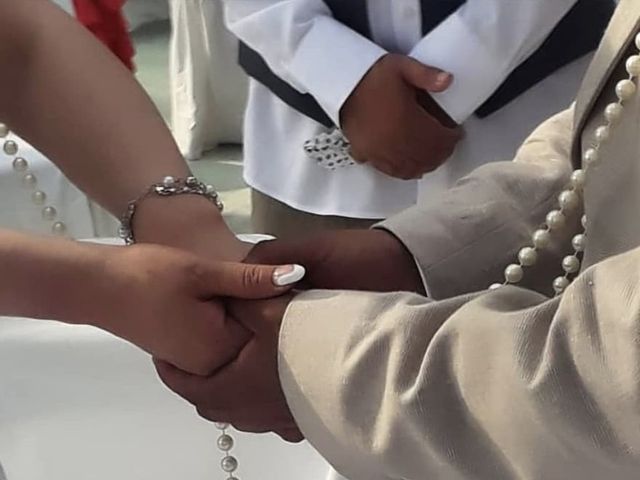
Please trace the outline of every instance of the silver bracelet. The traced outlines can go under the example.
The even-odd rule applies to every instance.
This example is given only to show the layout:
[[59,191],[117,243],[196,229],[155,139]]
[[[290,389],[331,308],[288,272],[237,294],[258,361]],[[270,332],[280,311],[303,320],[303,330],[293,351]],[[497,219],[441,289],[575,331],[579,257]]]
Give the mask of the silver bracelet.
[[199,195],[204,197],[217,207],[221,213],[224,207],[215,188],[200,181],[196,177],[190,176],[185,179],[177,179],[170,176],[166,176],[161,183],[152,184],[143,194],[128,204],[127,209],[121,219],[121,225],[119,231],[120,238],[124,240],[127,245],[132,245],[136,243],[133,227],[133,221],[138,207],[141,202],[147,198],[155,196],[162,197],[167,197],[179,195]]

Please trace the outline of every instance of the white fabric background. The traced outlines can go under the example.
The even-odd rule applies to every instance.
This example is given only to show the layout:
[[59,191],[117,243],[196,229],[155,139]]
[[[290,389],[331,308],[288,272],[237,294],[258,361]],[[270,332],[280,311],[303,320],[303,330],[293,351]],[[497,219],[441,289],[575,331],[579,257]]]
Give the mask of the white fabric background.
[[170,55],[170,71],[173,132],[183,154],[189,159],[199,159],[203,151],[222,143],[240,143],[242,139],[242,120],[247,97],[247,78],[237,63],[237,41],[224,25],[222,4],[220,0],[170,0],[173,30]]
[[[217,430],[210,424],[198,419],[193,409],[166,390],[157,379],[149,358],[129,345],[93,328],[64,326],[60,324],[0,318],[0,455],[9,480],[208,480],[225,478],[219,466],[221,456],[216,447]],[[240,463],[238,474],[241,478],[268,480],[320,480],[324,475],[327,465],[306,445],[290,446],[271,436],[234,435],[238,441],[235,453]]]

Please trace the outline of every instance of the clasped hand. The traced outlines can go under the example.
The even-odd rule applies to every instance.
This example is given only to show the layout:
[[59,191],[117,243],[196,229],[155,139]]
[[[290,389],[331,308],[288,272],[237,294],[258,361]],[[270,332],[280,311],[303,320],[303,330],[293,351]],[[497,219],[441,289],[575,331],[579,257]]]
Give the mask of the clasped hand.
[[[298,441],[303,438],[288,407],[280,382],[278,371],[278,342],[282,319],[295,293],[289,293],[283,296],[258,301],[228,300],[226,304],[230,324],[238,325],[246,333],[238,354],[210,376],[200,376],[187,373],[158,358],[156,364],[160,377],[168,387],[194,405],[201,416],[211,421],[230,423],[237,429],[254,433],[275,432],[287,441]],[[354,289],[376,291],[402,291],[423,292],[422,281],[413,258],[397,238],[384,230],[330,231],[314,237],[297,240],[277,240],[258,244],[249,254],[246,261],[261,264],[302,264],[306,269],[306,276],[297,288]]]
[[202,416],[211,420],[229,422],[239,429],[254,432],[275,431],[287,440],[297,441],[302,439],[290,413],[279,383],[277,367],[278,332],[285,308],[291,297],[286,295],[304,273],[304,269],[294,265],[270,266],[208,260],[180,249],[147,244],[140,244],[128,248],[108,247],[104,249],[98,286],[91,297],[86,299],[86,311],[95,316],[91,322],[131,342],[153,355],[161,377],[169,387],[196,405]]
[[436,169],[451,156],[461,136],[461,130],[430,95],[445,91],[450,87],[454,77],[438,69],[424,65],[414,59],[402,55],[388,54],[380,59],[367,73],[343,105],[340,115],[342,128],[351,145],[351,153],[356,161],[367,164],[388,175],[403,179],[415,179]]

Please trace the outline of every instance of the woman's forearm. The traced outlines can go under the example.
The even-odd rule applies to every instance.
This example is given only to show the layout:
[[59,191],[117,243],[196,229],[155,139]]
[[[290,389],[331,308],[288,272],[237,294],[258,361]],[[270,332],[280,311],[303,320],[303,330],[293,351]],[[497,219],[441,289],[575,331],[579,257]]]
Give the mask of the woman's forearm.
[[39,238],[0,229],[0,263],[5,274],[0,277],[0,316],[13,316],[60,320],[69,323],[79,323],[88,318],[95,307],[95,297],[98,293],[97,288],[104,272],[105,253],[116,247],[92,245],[63,240]]
[[165,124],[149,99],[129,71],[80,25],[48,0],[0,0],[0,64],[2,68],[0,79],[0,117],[14,130],[46,153],[81,188],[115,214],[121,214],[127,201],[138,195],[144,187],[166,175],[184,176],[189,170],[180,155]]
[[[82,26],[47,0],[0,0],[0,119],[50,157],[76,185],[118,217],[123,213],[128,202],[137,197],[150,185],[167,176],[184,177],[189,170],[163,120],[148,97],[128,70]],[[145,202],[137,215],[136,236],[140,241],[152,241],[189,249],[202,254],[216,253],[220,259],[237,260],[243,258],[243,253],[215,208],[202,197],[190,196]]]

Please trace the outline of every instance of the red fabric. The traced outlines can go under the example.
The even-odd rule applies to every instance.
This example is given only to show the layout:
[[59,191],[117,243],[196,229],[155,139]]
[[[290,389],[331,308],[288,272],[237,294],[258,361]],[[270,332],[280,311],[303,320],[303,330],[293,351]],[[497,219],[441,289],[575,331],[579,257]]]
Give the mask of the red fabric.
[[134,69],[133,59],[134,55],[134,49],[129,34],[126,21],[122,12],[126,0],[73,0],[76,16],[81,23],[87,28],[109,48],[130,70]]

